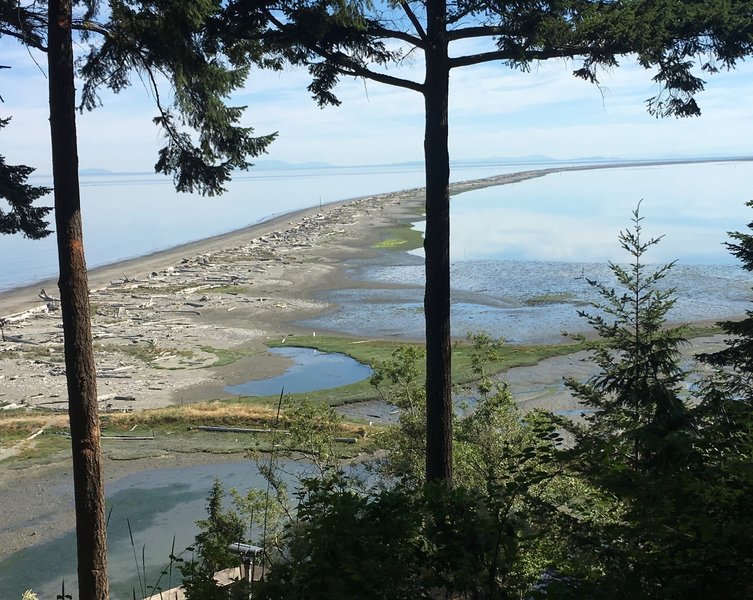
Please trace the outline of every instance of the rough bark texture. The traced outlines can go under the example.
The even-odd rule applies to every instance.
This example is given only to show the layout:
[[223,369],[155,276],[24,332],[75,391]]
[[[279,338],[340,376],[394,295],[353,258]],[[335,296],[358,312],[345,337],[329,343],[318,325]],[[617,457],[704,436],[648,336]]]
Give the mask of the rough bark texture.
[[71,432],[76,521],[79,595],[80,600],[106,600],[109,596],[107,566],[104,496],[96,386],[96,374],[93,356],[87,278],[82,233],[78,173],[74,79],[71,28],[72,0],[49,1],[49,91],[55,210],[60,274],[59,283],[64,335],[64,343]]
[[424,145],[426,174],[426,231],[424,244],[426,279],[424,304],[426,329],[426,373],[427,419],[426,472],[427,480],[443,480],[451,483],[452,474],[451,340],[450,335],[450,272],[449,251],[450,229],[449,198],[448,106],[449,84],[449,66],[446,24],[446,0],[428,0],[427,5],[427,35],[425,97],[426,124]]

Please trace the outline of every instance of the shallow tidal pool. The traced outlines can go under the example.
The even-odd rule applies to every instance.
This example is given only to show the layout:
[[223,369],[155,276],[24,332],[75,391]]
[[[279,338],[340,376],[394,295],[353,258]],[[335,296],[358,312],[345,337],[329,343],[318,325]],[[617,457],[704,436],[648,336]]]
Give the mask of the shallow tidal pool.
[[292,359],[293,363],[284,373],[278,376],[259,380],[253,380],[240,384],[225,387],[225,391],[233,394],[249,396],[272,396],[284,393],[302,393],[345,386],[367,379],[373,372],[371,368],[343,354],[321,352],[315,349],[298,347],[281,347],[269,349],[269,352]]

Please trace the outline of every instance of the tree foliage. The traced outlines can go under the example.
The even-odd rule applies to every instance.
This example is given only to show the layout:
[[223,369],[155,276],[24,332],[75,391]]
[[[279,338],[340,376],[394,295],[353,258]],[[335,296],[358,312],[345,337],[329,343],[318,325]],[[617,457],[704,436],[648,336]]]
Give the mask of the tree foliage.
[[[329,0],[235,0],[227,4],[227,36],[265,50],[274,69],[285,63],[306,67],[311,75],[309,90],[319,106],[340,104],[334,90],[342,77],[356,77],[413,91],[423,95],[425,110],[426,226],[425,240],[426,274],[425,294],[427,423],[426,428],[426,478],[452,480],[451,336],[450,315],[448,100],[451,70],[493,61],[525,72],[537,61],[553,59],[576,59],[574,75],[598,84],[601,71],[618,66],[623,55],[636,53],[642,66],[652,69],[659,93],[647,101],[649,111],[658,116],[692,116],[701,113],[695,98],[706,86],[702,77],[734,65],[751,52],[753,41],[753,3],[749,0],[716,0],[709,2],[654,0],[626,0],[622,2],[575,0],[501,2],[429,0],[399,0],[392,2],[333,2]],[[413,75],[406,66],[414,62],[420,65]]]
[[229,590],[217,585],[213,577],[217,571],[237,565],[239,560],[228,551],[228,545],[245,540],[244,523],[235,511],[225,509],[223,503],[225,492],[221,483],[215,479],[206,504],[207,518],[197,522],[200,532],[196,535],[194,547],[194,558],[189,561],[180,561],[179,566],[183,579],[183,586],[187,600],[225,600],[229,598]]
[[[155,121],[165,132],[167,142],[156,163],[157,172],[172,173],[179,191],[197,191],[210,195],[218,193],[234,168],[248,168],[247,156],[261,154],[274,136],[253,138],[251,128],[239,126],[242,109],[224,105],[228,95],[245,81],[248,53],[240,61],[226,53],[214,21],[222,7],[220,2],[205,0],[174,2],[170,0],[137,1],[51,0],[47,3],[0,0],[0,39],[11,37],[32,51],[46,52],[49,83],[50,124],[61,303],[71,436],[76,517],[79,585],[81,597],[104,600],[109,597],[103,483],[96,387],[78,175],[75,75],[84,79],[80,108],[89,110],[98,104],[97,90],[104,85],[118,93],[139,75],[154,95],[159,114]],[[45,231],[37,221],[44,213],[27,202],[34,189],[17,187],[26,174],[16,171],[10,216],[3,216],[2,230],[23,226],[39,236]],[[164,79],[174,86],[173,110],[166,107],[159,93]],[[74,65],[73,39],[88,45],[89,54]],[[15,219],[27,219],[15,225]]]
[[749,392],[743,395],[733,365],[716,374],[698,373],[698,385],[686,390],[686,370],[681,367],[684,329],[665,325],[675,295],[660,286],[672,264],[650,269],[644,264],[646,253],[661,238],[644,239],[641,216],[636,208],[631,228],[621,232],[619,241],[631,260],[627,265],[611,264],[616,285],[592,281],[602,299],[582,315],[594,326],[599,338],[591,343],[598,374],[586,382],[567,382],[589,411],[585,425],[541,412],[519,414],[505,385],[486,377],[484,364],[494,360],[500,343],[481,333],[471,337],[474,350],[471,365],[478,379],[476,392],[465,392],[469,411],[454,422],[454,487],[423,479],[422,388],[418,378],[421,353],[414,347],[399,348],[376,372],[372,380],[386,399],[401,409],[400,419],[387,438],[389,453],[377,467],[382,477],[372,486],[327,469],[322,478],[306,479],[296,494],[297,512],[288,515],[277,560],[260,592],[262,598],[447,598],[692,599],[753,597],[749,574],[753,561],[753,520],[749,508],[753,487],[753,423]]
[[643,254],[661,238],[644,241],[641,235],[641,218],[635,210],[632,229],[620,234],[621,245],[633,259],[629,268],[612,265],[621,293],[602,283],[592,282],[602,297],[597,313],[584,314],[600,337],[594,348],[594,359],[601,371],[585,384],[570,380],[568,384],[587,407],[595,409],[583,427],[570,426],[577,443],[568,454],[568,467],[603,494],[613,518],[598,522],[584,515],[573,523],[570,535],[573,546],[586,550],[582,564],[573,566],[573,576],[579,580],[578,593],[595,598],[675,598],[750,597],[752,590],[746,573],[752,560],[753,521],[741,504],[753,491],[750,418],[720,381],[713,377],[704,379],[695,392],[688,394],[683,385],[688,375],[681,367],[680,347],[685,343],[683,327],[666,327],[667,314],[674,303],[673,291],[658,288],[671,264],[647,273]]
[[[734,321],[729,320],[718,323],[728,335],[732,336],[727,341],[727,347],[715,353],[702,355],[701,359],[710,364],[731,369],[737,379],[738,390],[742,395],[753,389],[753,326],[753,311],[747,310],[745,319]],[[753,234],[741,232],[728,232],[732,241],[726,243],[727,247],[733,255],[740,260],[744,269],[748,271],[753,271]],[[753,201],[749,201],[746,206],[753,207]],[[747,227],[753,230],[753,221]],[[750,401],[751,397],[748,393],[746,400]]]
[[619,451],[628,453],[639,464],[655,461],[671,461],[674,457],[665,455],[669,451],[666,440],[673,432],[689,427],[688,409],[680,396],[682,383],[688,375],[680,365],[680,348],[688,342],[684,339],[685,327],[666,327],[667,315],[675,304],[674,289],[662,289],[657,287],[675,263],[671,263],[649,272],[644,262],[646,252],[662,238],[644,239],[639,206],[633,213],[633,228],[619,233],[620,246],[632,260],[628,267],[610,263],[610,268],[619,288],[614,288],[607,283],[587,280],[601,298],[593,313],[579,311],[600,337],[593,349],[593,359],[601,371],[585,384],[569,379],[568,384],[582,402],[597,411],[589,419],[588,436],[592,437],[598,432],[601,436],[619,438]]
[[[75,2],[76,10],[71,25],[86,49],[86,55],[79,57],[77,74],[83,81],[80,99],[80,110],[91,110],[99,106],[101,88],[108,88],[118,94],[139,79],[151,91],[158,114],[153,119],[164,135],[165,143],[154,166],[158,173],[172,174],[177,190],[212,195],[222,192],[234,169],[246,169],[251,166],[247,159],[264,153],[276,134],[254,136],[252,128],[241,124],[244,107],[227,106],[230,94],[244,85],[250,65],[263,59],[247,44],[233,48],[223,41],[222,3],[211,0],[193,0],[189,2],[175,2],[168,0],[150,0],[131,2],[112,0],[105,3],[89,1]],[[47,52],[47,8],[40,3],[3,0],[0,4],[0,37],[13,38],[35,50]],[[166,96],[162,88],[170,89],[172,98]]]
[[[33,186],[27,183],[28,176],[35,170],[31,167],[20,165],[7,165],[4,157],[0,155],[0,197],[7,202],[9,209],[5,211],[0,208],[0,234],[7,234],[22,233],[26,238],[37,239],[45,237],[51,233],[48,228],[48,222],[44,219],[52,208],[34,206],[33,202],[49,193],[51,189],[40,186]],[[6,126],[11,119],[0,119],[0,129]]]

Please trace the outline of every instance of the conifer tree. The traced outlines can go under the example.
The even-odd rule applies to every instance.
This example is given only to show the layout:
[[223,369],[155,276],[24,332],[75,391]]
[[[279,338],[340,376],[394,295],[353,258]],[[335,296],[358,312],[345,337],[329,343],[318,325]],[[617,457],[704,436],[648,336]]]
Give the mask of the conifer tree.
[[661,241],[661,237],[646,240],[643,235],[639,205],[633,213],[633,227],[618,234],[620,245],[632,259],[628,267],[610,262],[609,267],[619,287],[599,281],[587,280],[596,290],[600,298],[593,312],[579,311],[597,333],[599,339],[593,346],[593,359],[600,371],[585,384],[569,378],[567,384],[584,404],[597,410],[589,419],[591,425],[584,433],[585,439],[608,438],[615,442],[615,451],[624,452],[626,448],[637,465],[656,460],[667,451],[666,440],[671,433],[688,425],[688,411],[680,395],[681,385],[687,374],[680,365],[680,348],[687,343],[684,337],[686,327],[666,327],[667,315],[675,304],[674,289],[662,289],[658,287],[675,263],[670,263],[650,271],[644,263],[646,251]]
[[619,287],[593,281],[601,299],[592,312],[584,313],[600,338],[594,343],[594,359],[600,371],[586,383],[569,380],[567,384],[588,408],[595,409],[584,426],[562,424],[575,434],[576,445],[564,454],[573,470],[602,494],[602,502],[609,505],[607,520],[591,519],[587,514],[573,524],[572,540],[595,562],[579,574],[578,597],[599,598],[733,598],[750,596],[749,567],[753,558],[753,519],[745,506],[753,492],[753,441],[749,404],[735,400],[728,387],[713,379],[699,381],[698,390],[686,390],[687,373],[681,366],[680,348],[685,344],[685,327],[668,327],[665,322],[674,302],[674,290],[658,287],[673,263],[651,271],[643,265],[644,253],[662,238],[643,240],[638,209],[633,216],[633,229],[620,234],[620,243],[633,259],[629,267],[610,265]]
[[[621,56],[634,52],[643,67],[656,69],[657,96],[648,101],[648,109],[657,116],[692,116],[701,113],[695,97],[705,86],[695,67],[709,74],[730,67],[753,50],[753,2],[749,0],[714,0],[710,2],[647,0],[604,1],[590,0],[488,2],[484,1],[404,0],[371,2],[319,0],[233,0],[227,3],[227,32],[256,50],[260,44],[270,57],[265,64],[279,69],[283,63],[306,66],[313,77],[308,89],[321,106],[341,103],[333,91],[341,77],[354,77],[421,93],[425,109],[424,151],[426,178],[425,288],[424,301],[426,347],[427,441],[426,470],[428,479],[451,481],[452,437],[449,224],[449,135],[448,106],[451,70],[491,62],[527,72],[536,61],[578,59],[574,75],[597,83],[600,70],[616,67]],[[419,67],[415,76],[403,67],[415,59]]]
[[[735,388],[749,399],[753,399],[751,383],[753,383],[753,310],[747,310],[745,319],[737,321],[726,320],[718,324],[727,335],[734,336],[726,340],[727,347],[715,353],[700,355],[701,360],[709,364],[721,367],[728,367],[734,373],[736,380]],[[742,232],[728,232],[732,241],[726,243],[727,249],[741,261],[743,269],[753,272],[753,234]],[[749,201],[746,206],[753,207],[753,201]],[[753,221],[747,227],[753,231]]]
[[[33,186],[27,183],[28,177],[35,169],[24,165],[7,165],[4,157],[0,154],[0,197],[7,202],[9,208],[5,212],[0,207],[0,234],[11,234],[20,233],[31,239],[37,239],[45,237],[52,232],[47,228],[48,224],[44,218],[52,208],[34,206],[33,202],[49,193],[49,188],[38,186]],[[0,119],[0,129],[6,126],[11,119]]]
[[[78,175],[75,74],[77,70],[73,54],[74,35],[89,46],[89,53],[79,65],[78,73],[84,80],[80,107],[91,110],[99,104],[98,91],[103,85],[118,93],[128,86],[136,73],[150,86],[159,114],[153,121],[164,131],[166,141],[154,169],[173,176],[178,191],[196,191],[209,195],[220,193],[234,168],[249,168],[248,157],[261,154],[274,136],[253,137],[252,130],[239,124],[243,108],[226,106],[224,99],[244,82],[254,53],[231,56],[222,42],[217,24],[220,3],[201,0],[175,2],[160,0],[98,2],[94,0],[51,0],[47,3],[0,0],[0,38],[6,37],[47,55],[51,140],[60,290],[72,450],[77,539],[79,594],[84,600],[106,600],[109,596],[104,504],[104,493],[96,387]],[[174,92],[172,106],[164,104],[157,81],[166,77]]]

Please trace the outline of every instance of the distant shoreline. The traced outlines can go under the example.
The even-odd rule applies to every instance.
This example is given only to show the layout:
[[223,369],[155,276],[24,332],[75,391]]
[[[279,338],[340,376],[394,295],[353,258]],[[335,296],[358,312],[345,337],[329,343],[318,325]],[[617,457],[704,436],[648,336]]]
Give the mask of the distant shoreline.
[[[233,244],[238,239],[268,234],[292,220],[297,220],[316,213],[322,208],[339,206],[372,197],[372,193],[360,196],[313,206],[276,215],[252,225],[134,257],[105,264],[89,269],[90,288],[100,285],[109,278],[118,277],[130,271],[142,271],[151,265],[155,268],[170,264],[183,255],[211,251]],[[733,158],[721,158],[633,161],[545,167],[450,183],[450,194],[455,195],[471,190],[508,184],[562,172],[673,165],[736,162],[753,162],[753,157],[737,157]],[[23,298],[35,297],[40,288],[57,290],[57,279],[45,278],[0,290],[0,316],[28,309],[29,302],[24,303]],[[419,187],[375,195],[381,197],[390,197],[394,195],[423,194],[425,188]]]

